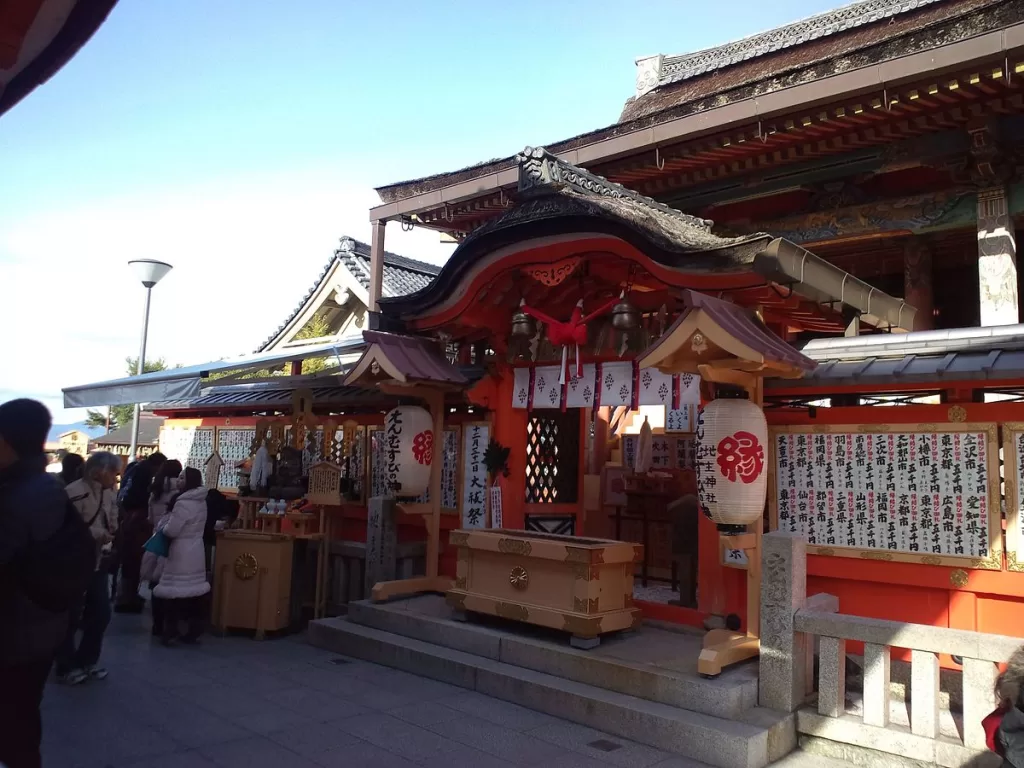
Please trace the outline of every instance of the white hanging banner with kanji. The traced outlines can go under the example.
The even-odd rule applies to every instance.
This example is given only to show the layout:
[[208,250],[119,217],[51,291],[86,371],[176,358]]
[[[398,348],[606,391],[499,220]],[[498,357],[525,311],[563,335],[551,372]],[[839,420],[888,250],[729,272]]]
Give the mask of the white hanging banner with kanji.
[[531,408],[536,409],[561,408],[563,387],[559,380],[560,371],[558,366],[536,367],[534,373],[533,390]]
[[484,454],[489,441],[489,426],[485,424],[468,424],[464,426],[463,475],[461,498],[462,528],[481,528],[486,526],[487,471],[484,461]]
[[513,376],[512,407],[518,409],[594,408],[603,406],[636,408],[640,406],[662,405],[666,408],[667,430],[694,432],[696,409],[700,402],[700,378],[693,374],[666,374],[652,368],[640,370],[635,362],[627,361],[608,362],[583,364],[580,377],[574,376],[575,366],[571,368],[568,379],[564,384],[559,381],[560,367],[550,365],[514,368]]
[[527,408],[529,404],[532,387],[531,378],[532,368],[516,368],[514,371],[513,402],[513,407],[523,409]]
[[599,383],[599,406],[633,406],[634,363],[630,362],[612,362],[602,364],[598,367]]
[[677,375],[678,389],[678,403],[677,407],[681,407],[685,405],[700,405],[700,377],[695,374],[683,373]]
[[674,375],[663,373],[653,368],[647,368],[639,371],[639,389],[638,404],[642,406],[647,405],[660,405],[671,406],[673,401]]
[[594,402],[596,382],[596,364],[583,364],[581,377],[570,379],[567,384],[566,395],[566,407],[571,408],[589,408],[593,406]]

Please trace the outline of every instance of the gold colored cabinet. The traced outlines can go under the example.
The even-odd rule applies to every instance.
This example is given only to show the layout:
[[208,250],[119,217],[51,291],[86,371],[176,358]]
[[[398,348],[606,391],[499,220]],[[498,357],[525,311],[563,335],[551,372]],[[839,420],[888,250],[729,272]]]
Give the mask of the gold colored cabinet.
[[233,530],[218,533],[215,556],[212,622],[218,629],[255,629],[257,639],[262,639],[266,632],[283,629],[289,626],[293,551],[294,543],[291,537],[285,535]]

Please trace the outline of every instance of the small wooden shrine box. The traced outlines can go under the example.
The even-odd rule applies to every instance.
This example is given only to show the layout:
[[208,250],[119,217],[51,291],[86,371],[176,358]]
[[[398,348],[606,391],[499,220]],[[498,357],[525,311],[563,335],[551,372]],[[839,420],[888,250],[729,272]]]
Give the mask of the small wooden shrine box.
[[565,631],[572,635],[572,644],[584,648],[597,646],[599,635],[638,626],[641,618],[641,611],[633,605],[633,566],[642,556],[642,547],[631,543],[503,529],[481,530],[453,530],[449,541],[459,549],[455,587],[447,593],[447,603],[457,610],[488,614]]

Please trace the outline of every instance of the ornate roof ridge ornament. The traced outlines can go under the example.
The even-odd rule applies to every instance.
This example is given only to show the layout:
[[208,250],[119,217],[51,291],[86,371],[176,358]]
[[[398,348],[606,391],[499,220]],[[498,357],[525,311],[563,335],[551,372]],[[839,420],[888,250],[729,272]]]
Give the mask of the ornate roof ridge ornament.
[[536,196],[556,193],[568,189],[587,196],[608,197],[627,201],[672,217],[690,226],[710,232],[714,221],[696,217],[665,205],[652,198],[644,196],[624,186],[564,161],[544,148],[528,146],[515,157],[519,167],[518,192],[524,196]]

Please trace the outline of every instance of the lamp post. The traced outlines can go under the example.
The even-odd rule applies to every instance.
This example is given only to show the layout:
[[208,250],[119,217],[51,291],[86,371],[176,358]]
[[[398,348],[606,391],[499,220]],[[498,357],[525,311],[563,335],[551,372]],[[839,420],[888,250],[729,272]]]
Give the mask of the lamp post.
[[[151,295],[152,288],[172,269],[172,265],[157,260],[141,259],[128,262],[146,290],[144,316],[140,349],[137,365],[137,375],[143,374],[144,370],[148,331]],[[129,452],[129,462],[135,460],[137,448],[141,407],[137,402],[134,407],[131,442]]]

